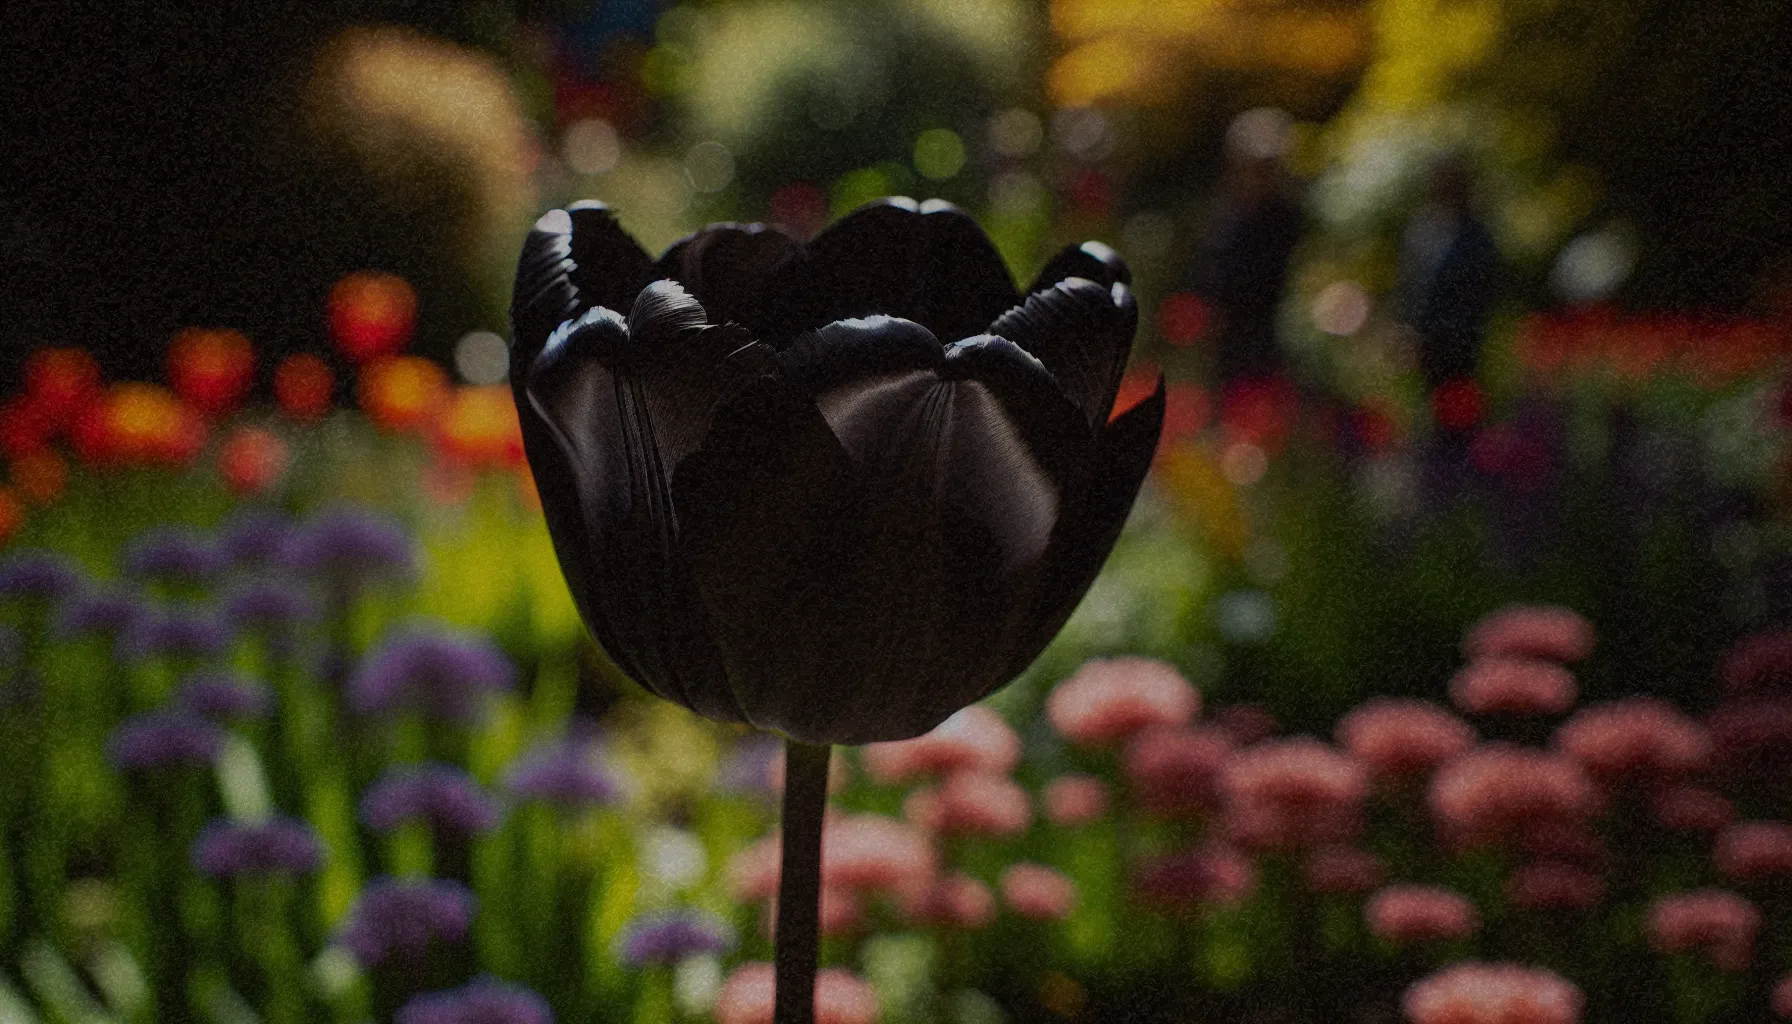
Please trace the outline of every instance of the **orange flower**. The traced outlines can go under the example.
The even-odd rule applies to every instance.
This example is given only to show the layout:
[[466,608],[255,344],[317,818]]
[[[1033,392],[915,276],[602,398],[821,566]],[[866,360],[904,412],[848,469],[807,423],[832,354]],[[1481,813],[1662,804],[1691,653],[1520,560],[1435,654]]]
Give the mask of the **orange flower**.
[[289,460],[288,446],[276,433],[263,427],[243,426],[233,430],[220,447],[217,457],[218,470],[226,485],[233,493],[243,496],[265,493],[283,476]]
[[363,410],[381,428],[397,432],[427,427],[449,398],[449,381],[441,367],[426,358],[413,356],[395,356],[370,363],[362,369],[358,383],[358,400]]
[[91,464],[106,466],[165,464],[182,465],[197,456],[206,439],[205,421],[197,411],[165,388],[153,384],[125,383],[110,387],[74,422],[70,438],[78,455]]
[[277,404],[284,413],[296,420],[309,421],[321,418],[331,407],[334,389],[334,379],[328,364],[320,357],[306,352],[287,356],[278,367],[273,381]]
[[522,436],[515,404],[509,389],[501,385],[459,388],[452,393],[435,427],[434,441],[438,455],[447,464],[466,469],[515,467],[523,462]]
[[415,325],[417,298],[413,289],[403,278],[390,273],[363,271],[349,274],[336,282],[328,299],[328,317],[330,334],[344,355],[357,364],[365,363],[400,352],[409,341]]
[[206,416],[217,418],[227,415],[240,403],[253,383],[255,363],[253,350],[248,338],[238,331],[224,328],[189,328],[177,333],[166,355],[168,379],[176,393]]

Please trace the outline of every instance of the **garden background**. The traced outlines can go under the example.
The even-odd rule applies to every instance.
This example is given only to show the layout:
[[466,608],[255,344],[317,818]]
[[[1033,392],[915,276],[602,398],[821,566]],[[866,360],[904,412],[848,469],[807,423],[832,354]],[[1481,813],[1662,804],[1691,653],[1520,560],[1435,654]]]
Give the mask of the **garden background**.
[[[947,198],[976,217],[1021,282],[1062,245],[1096,238],[1128,258],[1143,314],[1121,405],[1168,377],[1168,418],[1151,477],[1110,564],[1057,642],[1013,685],[919,744],[844,753],[822,949],[837,1021],[1757,1021],[1792,1009],[1792,552],[1788,551],[1787,358],[1792,318],[1792,11],[1771,0],[1695,6],[1643,0],[1155,0],[335,3],[221,7],[71,2],[6,12],[7,191],[0,260],[0,1021],[674,1021],[751,1021],[766,930],[777,771],[766,741],[647,698],[589,643],[553,560],[504,379],[510,281],[522,235],[544,209],[597,197],[654,253],[708,221],[774,221],[800,237],[880,195]],[[1503,269],[1476,376],[1427,388],[1400,305],[1402,239],[1440,159],[1465,160]],[[1222,382],[1209,259],[1237,146],[1269,146],[1303,221],[1276,319],[1278,374]]]

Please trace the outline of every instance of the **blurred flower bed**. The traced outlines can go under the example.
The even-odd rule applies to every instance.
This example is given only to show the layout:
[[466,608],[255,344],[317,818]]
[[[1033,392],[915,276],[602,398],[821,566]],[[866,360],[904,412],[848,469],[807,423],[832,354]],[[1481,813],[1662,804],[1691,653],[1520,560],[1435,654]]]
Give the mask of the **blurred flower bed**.
[[[1737,334],[1738,372],[1696,380],[1665,355],[1614,379],[1588,351],[1675,350],[1667,328],[1531,326],[1532,376],[1502,395],[1465,383],[1427,408],[1317,396],[1271,381],[1212,395],[1178,382],[1152,482],[1107,571],[1058,641],[1019,682],[921,739],[841,752],[824,861],[823,1021],[1088,1020],[1737,1021],[1792,1014],[1792,635],[1759,628],[1785,618],[1782,405],[1767,350]],[[526,473],[507,386],[453,386],[438,364],[403,353],[416,300],[397,278],[361,274],[337,288],[329,313],[342,362],[295,354],[274,368],[272,402],[249,401],[256,353],[241,333],[192,329],[171,345],[165,385],[107,382],[79,349],[40,349],[0,416],[9,483],[0,493],[0,1019],[27,1021],[768,1021],[778,753],[770,737],[715,727],[639,694],[587,642],[561,582]]]

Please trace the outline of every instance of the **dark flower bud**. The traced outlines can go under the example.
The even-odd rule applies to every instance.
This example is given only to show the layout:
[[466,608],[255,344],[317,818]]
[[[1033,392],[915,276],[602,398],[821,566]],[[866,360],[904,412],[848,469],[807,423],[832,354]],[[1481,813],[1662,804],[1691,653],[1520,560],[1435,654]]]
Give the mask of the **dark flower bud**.
[[1023,671],[1067,619],[1111,550],[1149,465],[1162,424],[1163,390],[1115,418],[1113,406],[1138,316],[1124,262],[1094,242],[1061,251],[1024,295],[1017,292],[992,244],[971,219],[947,203],[893,199],[863,207],[804,245],[770,228],[712,225],[651,260],[599,203],[544,215],[524,244],[513,302],[512,381],[526,446],[561,566],[587,625],[616,663],[650,690],[715,720],[752,723],[810,743],[858,743],[916,737]]

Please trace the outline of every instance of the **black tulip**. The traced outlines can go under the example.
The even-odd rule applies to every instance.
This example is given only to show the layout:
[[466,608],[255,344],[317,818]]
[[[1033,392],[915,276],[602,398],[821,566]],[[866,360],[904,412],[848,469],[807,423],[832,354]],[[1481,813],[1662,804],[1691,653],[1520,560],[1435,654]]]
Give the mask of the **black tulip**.
[[892,199],[862,207],[804,245],[772,227],[715,224],[675,244],[656,262],[623,232],[606,206],[586,202],[542,217],[524,243],[513,302],[512,379],[527,449],[559,560],[586,623],[613,660],[650,691],[713,719],[751,723],[808,743],[856,743],[914,737],[1013,678],[1037,656],[1074,609],[1111,550],[1148,468],[1162,424],[1163,391],[1109,422],[1138,315],[1124,261],[1099,242],[1064,249],[1021,296],[988,239],[967,215],[946,203]]

